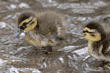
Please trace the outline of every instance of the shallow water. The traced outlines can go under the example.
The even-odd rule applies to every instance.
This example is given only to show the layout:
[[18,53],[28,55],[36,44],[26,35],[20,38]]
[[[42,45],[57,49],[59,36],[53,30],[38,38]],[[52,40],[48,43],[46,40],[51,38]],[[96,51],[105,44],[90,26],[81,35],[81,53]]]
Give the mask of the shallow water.
[[[0,3],[0,73],[109,73],[109,70],[105,68],[106,69],[102,71],[97,69],[100,66],[101,62],[90,56],[87,49],[87,41],[85,38],[81,37],[76,37],[80,35],[84,24],[90,21],[97,21],[101,23],[108,32],[110,29],[109,30],[110,24],[109,26],[110,20],[110,1],[108,0],[62,0],[23,0],[1,0]],[[27,10],[28,10],[36,12],[51,10],[58,12],[64,15],[67,23],[68,28],[67,32],[73,34],[70,36],[68,36],[67,41],[68,41],[72,44],[66,44],[61,47],[62,46],[58,46],[58,51],[55,51],[55,50],[50,54],[52,55],[47,55],[42,52],[35,47],[33,45],[29,44],[24,40],[13,39],[11,38],[17,27],[16,22],[17,24],[17,18],[20,13]]]

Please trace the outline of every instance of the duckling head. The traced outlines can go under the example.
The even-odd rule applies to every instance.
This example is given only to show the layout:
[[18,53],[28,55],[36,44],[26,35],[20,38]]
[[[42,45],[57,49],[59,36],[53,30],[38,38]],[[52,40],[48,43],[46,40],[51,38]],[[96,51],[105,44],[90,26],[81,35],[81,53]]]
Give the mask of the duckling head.
[[34,29],[37,24],[37,20],[34,14],[30,12],[23,12],[18,18],[17,26],[18,26],[17,32],[13,35],[13,38],[15,38],[19,37],[21,33],[25,33],[33,29]]
[[83,29],[83,33],[82,36],[86,37],[88,40],[93,41],[99,41],[103,39],[105,39],[106,35],[105,37],[105,33],[103,28],[99,23],[95,22],[91,22],[87,24],[86,24]]

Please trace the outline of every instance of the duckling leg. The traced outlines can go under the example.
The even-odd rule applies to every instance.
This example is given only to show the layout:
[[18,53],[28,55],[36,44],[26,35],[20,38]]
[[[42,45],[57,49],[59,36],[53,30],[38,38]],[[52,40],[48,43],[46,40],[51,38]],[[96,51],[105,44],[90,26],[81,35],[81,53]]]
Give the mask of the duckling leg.
[[104,68],[106,68],[110,69],[110,66],[107,65],[109,62],[102,61],[102,65],[101,63],[100,67],[98,67],[98,70],[104,70]]
[[104,65],[104,66],[110,70],[110,66],[106,65]]
[[45,47],[46,50],[45,54],[49,55],[49,53],[50,55],[52,51],[52,47],[50,46]]
[[107,64],[110,63],[110,62],[107,62],[104,66],[104,67],[109,69],[110,71],[110,66]]
[[105,62],[103,61],[101,61],[101,63],[99,67],[98,66],[98,70],[104,70],[104,68]]

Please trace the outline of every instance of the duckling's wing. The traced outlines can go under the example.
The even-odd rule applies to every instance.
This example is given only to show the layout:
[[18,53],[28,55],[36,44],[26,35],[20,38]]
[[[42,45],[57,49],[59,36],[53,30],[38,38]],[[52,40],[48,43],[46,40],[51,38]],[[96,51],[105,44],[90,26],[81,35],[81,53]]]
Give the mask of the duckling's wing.
[[110,40],[107,40],[103,42],[102,54],[105,56],[109,56],[108,55],[110,56]]
[[[106,48],[106,52],[110,52],[110,33],[108,33],[110,32],[106,33],[106,42],[104,42],[104,45],[107,49]],[[107,48],[107,47],[108,47],[109,48]]]
[[44,36],[48,36],[47,37],[51,35],[53,33],[57,33],[57,25],[56,27],[55,22],[54,18],[53,18],[48,14],[44,14],[40,16],[39,16],[37,21],[39,26],[38,30],[39,29],[38,31],[39,33],[40,34]]
[[39,33],[45,36],[49,36],[48,37],[56,33],[58,35],[63,34],[64,30],[65,32],[64,27],[64,21],[62,17],[60,15],[53,12],[43,12],[45,13],[41,13],[40,16],[37,17],[37,21],[39,26]]
[[110,32],[107,32],[106,34],[106,38],[109,42],[110,40]]

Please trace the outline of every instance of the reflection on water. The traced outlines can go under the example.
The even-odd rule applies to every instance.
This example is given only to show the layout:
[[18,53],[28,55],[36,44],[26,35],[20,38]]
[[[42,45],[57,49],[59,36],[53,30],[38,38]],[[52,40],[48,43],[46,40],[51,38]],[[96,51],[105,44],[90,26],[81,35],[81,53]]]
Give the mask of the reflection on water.
[[[23,0],[25,1],[19,0],[1,0],[0,3],[0,73],[109,73],[109,71],[108,69],[102,70],[104,71],[98,70],[99,65],[100,67],[101,62],[90,56],[88,52],[87,45],[87,41],[86,39],[81,37],[76,37],[80,35],[84,24],[90,21],[95,21],[104,22],[101,24],[105,25],[104,28],[108,30],[110,30],[108,25],[110,21],[110,2],[107,0],[61,0]],[[17,27],[16,22],[17,24],[17,18],[20,13],[27,10],[30,10],[36,12],[38,12],[48,10],[53,10],[63,14],[65,17],[67,24],[67,28],[68,28],[67,32],[72,34],[73,35],[68,35],[68,38],[64,41],[63,42],[65,43],[62,48],[59,44],[57,47],[58,47],[58,51],[54,50],[52,51],[51,55],[47,55],[43,53],[43,52],[32,45],[31,45],[24,40],[13,39],[11,38]],[[66,42],[70,42],[71,43],[66,43]]]

